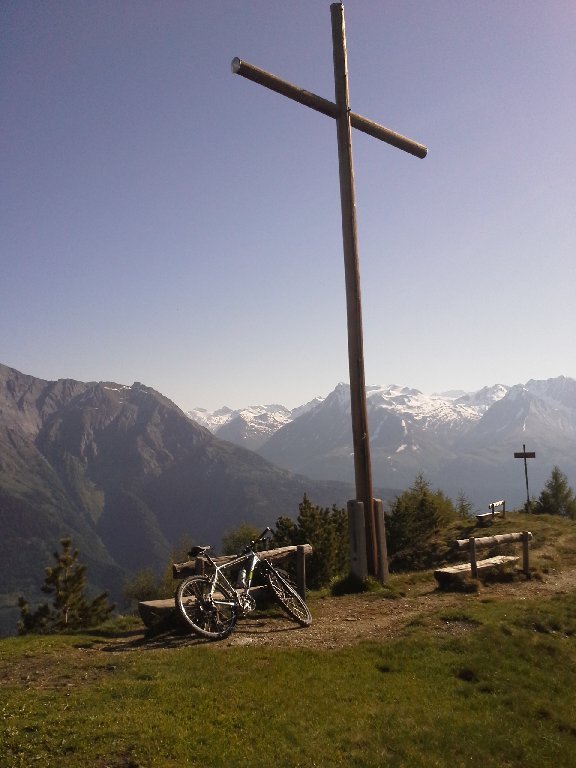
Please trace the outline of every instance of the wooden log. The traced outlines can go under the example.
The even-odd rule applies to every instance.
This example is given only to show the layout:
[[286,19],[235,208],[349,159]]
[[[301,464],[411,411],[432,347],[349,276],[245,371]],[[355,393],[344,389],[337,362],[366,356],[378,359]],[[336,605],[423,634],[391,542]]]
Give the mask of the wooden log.
[[176,611],[175,602],[174,598],[168,598],[170,599],[147,601],[142,601],[138,603],[138,610],[141,618],[145,626],[149,628],[158,623],[161,619],[165,619]]
[[476,554],[476,539],[473,537],[469,539],[469,552],[470,568],[472,577],[476,579],[478,575],[478,570]]
[[[532,532],[519,532],[483,537],[475,537],[475,547],[484,547],[522,541],[525,534],[527,535],[528,540],[532,539]],[[457,540],[458,547],[462,549],[470,546],[469,543],[470,539]]]
[[349,500],[347,504],[349,544],[350,569],[352,573],[361,579],[365,579],[368,575],[364,507],[362,502],[354,500]]
[[[509,556],[501,555],[494,557],[485,559],[476,562],[476,568],[478,572],[489,570],[519,561],[519,556]],[[448,566],[434,571],[434,576],[437,580],[441,580],[442,576],[451,576],[464,575],[470,572],[470,563],[461,563],[453,566]]]
[[503,514],[499,511],[495,512],[490,512],[477,514],[476,517],[481,526],[487,526],[492,524],[494,517],[498,515]]
[[530,532],[524,531],[522,535],[523,551],[523,570],[528,577],[529,573],[529,541],[532,536]]
[[378,559],[375,524],[365,374],[357,226],[348,79],[347,57],[343,5],[334,3],[330,7],[331,15],[336,114],[342,229],[347,317],[349,371],[354,473],[355,477],[356,499],[364,504],[364,509],[368,573],[377,577]]
[[[506,512],[505,500],[500,500],[492,502],[488,505],[490,512],[477,514],[476,517],[481,525],[487,525],[492,522],[494,517],[497,515],[502,515],[505,519],[505,510]],[[496,507],[500,507],[503,509],[496,510]]]
[[304,601],[306,600],[306,554],[304,545],[297,545],[296,560],[296,583],[298,592]]
[[[330,101],[280,78],[245,61],[235,56],[231,64],[232,72],[317,111],[327,116],[334,118],[338,116],[338,106]],[[353,127],[386,143],[422,159],[427,155],[427,148],[421,144],[355,113],[350,112],[350,120]]]
[[[176,608],[175,601],[175,597],[164,599],[138,602],[138,608],[139,614],[145,626],[151,628],[161,620],[167,620],[171,622],[177,622],[179,618],[179,614]],[[249,593],[256,599],[265,599],[269,592],[268,585],[259,585],[250,588]]]
[[[192,560],[181,563],[172,564],[173,578],[180,579],[203,572],[203,567],[205,563],[205,558],[199,557]],[[294,545],[263,551],[258,553],[261,558],[269,560],[273,562],[285,559],[293,553],[297,552],[298,547]],[[221,565],[231,561],[240,556],[238,555],[220,556],[212,558],[217,565]],[[297,545],[302,547],[303,556],[311,554],[313,550],[310,544]]]
[[389,578],[389,570],[388,563],[387,546],[385,530],[385,515],[382,500],[374,498],[374,505],[376,529],[376,534],[378,554],[378,574],[380,582],[383,584],[387,582]]

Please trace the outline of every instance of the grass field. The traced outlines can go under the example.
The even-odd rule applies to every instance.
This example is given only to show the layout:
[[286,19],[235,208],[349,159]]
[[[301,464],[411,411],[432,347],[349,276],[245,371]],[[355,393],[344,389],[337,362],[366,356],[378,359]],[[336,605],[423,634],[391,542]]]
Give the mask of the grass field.
[[[573,768],[576,764],[576,597],[573,588],[560,595],[492,600],[486,590],[477,599],[414,618],[391,641],[361,644],[336,650],[195,644],[126,643],[124,636],[136,632],[134,621],[120,621],[101,632],[44,637],[30,636],[0,640],[0,765],[4,768],[158,768],[258,766],[436,768],[509,768]],[[575,558],[568,538],[552,528],[565,550],[564,555],[541,545],[540,554],[556,567]]]

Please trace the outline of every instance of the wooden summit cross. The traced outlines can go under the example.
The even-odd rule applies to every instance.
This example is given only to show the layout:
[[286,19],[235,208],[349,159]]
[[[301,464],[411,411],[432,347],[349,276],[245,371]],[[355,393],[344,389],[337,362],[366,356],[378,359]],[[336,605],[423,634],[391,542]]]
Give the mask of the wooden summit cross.
[[526,508],[529,512],[531,506],[529,490],[528,478],[527,459],[532,458],[536,458],[536,453],[532,452],[526,451],[526,446],[527,445],[523,444],[523,452],[514,452],[514,458],[520,458],[524,460],[524,464],[525,478],[527,497]]
[[337,126],[342,224],[347,310],[349,367],[355,476],[357,500],[363,503],[366,533],[366,552],[369,573],[385,581],[388,571],[387,562],[379,562],[372,482],[366,400],[360,287],[351,131],[353,127],[420,158],[424,158],[428,152],[426,147],[352,112],[349,105],[348,74],[343,4],[334,2],[330,7],[331,12],[335,90],[335,103],[300,88],[250,64],[237,58],[232,61],[233,72],[335,119]]

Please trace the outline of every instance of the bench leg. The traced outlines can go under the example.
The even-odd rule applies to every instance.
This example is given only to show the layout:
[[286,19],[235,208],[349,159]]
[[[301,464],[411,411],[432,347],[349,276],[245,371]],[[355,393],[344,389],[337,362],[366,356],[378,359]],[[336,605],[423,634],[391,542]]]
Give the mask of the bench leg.
[[477,565],[476,546],[476,542],[474,537],[470,537],[469,542],[469,551],[471,574],[472,578],[477,579],[478,577]]
[[522,534],[523,552],[523,570],[526,575],[529,576],[529,534],[525,530]]

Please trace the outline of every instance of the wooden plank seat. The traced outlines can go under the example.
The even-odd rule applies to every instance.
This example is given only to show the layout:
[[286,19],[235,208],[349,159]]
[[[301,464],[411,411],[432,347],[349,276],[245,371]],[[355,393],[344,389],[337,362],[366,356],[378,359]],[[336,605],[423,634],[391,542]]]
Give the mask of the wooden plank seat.
[[493,512],[489,512],[476,514],[476,519],[482,524],[486,524],[492,521],[495,516],[503,515],[501,510],[496,510]]
[[506,508],[505,499],[489,503],[489,512],[476,514],[476,518],[481,526],[485,526],[490,525],[493,521],[494,517],[499,515],[506,516]]
[[[138,603],[138,609],[140,617],[145,626],[150,628],[163,620],[177,619],[176,605],[174,596],[169,598],[146,601],[142,601]],[[260,585],[249,588],[249,592],[257,599],[258,592],[262,596],[263,592],[268,591],[268,585]]]
[[145,626],[150,628],[165,619],[171,618],[176,609],[174,597],[159,600],[143,601],[138,602],[138,609],[140,617]]
[[456,544],[459,549],[467,548],[469,557],[468,562],[444,567],[434,570],[434,576],[440,585],[448,583],[453,579],[459,576],[463,576],[469,573],[472,578],[478,578],[478,573],[486,570],[501,568],[507,565],[511,565],[518,561],[519,557],[512,555],[503,555],[495,556],[481,560],[477,560],[476,553],[478,548],[491,547],[515,543],[522,543],[522,569],[526,575],[529,575],[529,542],[532,538],[532,532],[525,531],[521,532],[497,535],[493,536],[463,539],[457,540]]
[[[481,560],[476,562],[477,571],[484,571],[502,566],[508,564],[514,563],[519,561],[519,556],[513,556],[501,555]],[[434,576],[438,579],[437,574],[450,576],[451,575],[459,575],[469,573],[471,569],[470,563],[467,562],[434,570]]]

